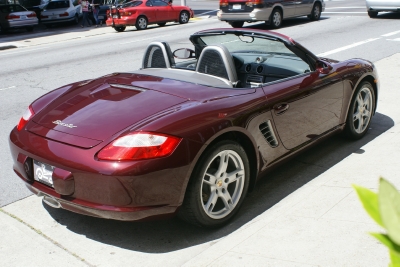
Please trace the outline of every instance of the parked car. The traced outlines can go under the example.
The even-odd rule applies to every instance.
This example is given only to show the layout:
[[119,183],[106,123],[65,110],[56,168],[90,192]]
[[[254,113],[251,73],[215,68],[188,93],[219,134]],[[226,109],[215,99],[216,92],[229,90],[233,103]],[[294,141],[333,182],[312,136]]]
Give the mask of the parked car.
[[81,6],[78,1],[66,0],[54,0],[49,2],[41,13],[41,23],[47,26],[54,24],[60,23],[71,22],[75,24],[79,24],[79,19],[82,15]]
[[366,5],[368,14],[370,18],[376,18],[378,14],[378,12],[388,11],[395,12],[400,12],[400,1],[398,0],[366,0]]
[[4,5],[0,5],[0,33],[6,32],[10,29],[24,28],[28,31],[33,31],[34,27],[38,24],[38,20],[36,16],[36,13],[32,11],[28,11],[27,9],[22,6],[18,4],[8,4]]
[[193,10],[186,6],[178,6],[172,5],[172,0],[168,1],[158,0],[146,0],[142,1],[129,1],[119,4],[108,12],[107,26],[112,26],[116,31],[121,32],[125,30],[127,26],[135,26],[139,30],[145,30],[149,24],[157,24],[162,27],[166,25],[167,22],[178,22],[182,24],[188,23],[190,18],[193,18],[194,14]]
[[289,0],[251,0],[247,1],[239,0],[220,0],[220,11],[218,11],[217,16],[219,20],[228,22],[232,27],[239,28],[243,26],[244,22],[252,22],[263,21],[275,28],[280,28],[284,19],[302,16],[308,16],[309,19],[314,20],[319,20],[322,12],[325,8],[325,4],[324,0],[301,0],[297,1]]
[[141,69],[127,73],[115,73],[94,79],[72,83],[50,92],[36,100],[27,108],[19,123],[10,133],[9,141],[14,171],[32,192],[41,197],[50,206],[97,217],[120,220],[137,220],[175,214],[194,224],[206,227],[216,227],[227,223],[237,213],[248,191],[257,186],[256,182],[269,168],[329,136],[342,132],[352,139],[360,139],[366,134],[375,111],[379,93],[378,74],[374,64],[361,58],[342,61],[318,57],[291,38],[277,33],[263,30],[226,28],[206,30],[194,33],[189,38],[195,48],[182,47],[172,52],[167,42],[159,41],[151,42],[145,50]]

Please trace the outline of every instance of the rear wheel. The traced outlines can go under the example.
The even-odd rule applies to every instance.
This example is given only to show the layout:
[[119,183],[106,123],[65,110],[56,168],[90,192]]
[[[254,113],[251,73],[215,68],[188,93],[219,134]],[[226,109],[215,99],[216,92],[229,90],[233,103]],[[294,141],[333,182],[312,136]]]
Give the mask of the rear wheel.
[[126,28],[126,26],[117,26],[113,28],[118,32],[123,32]]
[[373,88],[370,82],[362,82],[357,88],[349,108],[345,129],[345,133],[349,138],[354,139],[360,139],[365,135],[368,130],[374,110],[375,102],[375,96]]
[[310,15],[308,15],[308,18],[313,21],[316,21],[320,19],[321,13],[321,7],[319,3],[315,3],[313,7],[312,11]]
[[186,11],[182,11],[180,14],[179,19],[179,23],[181,24],[185,24],[189,22],[190,16],[188,12]]
[[166,22],[162,22],[164,23],[158,23],[159,26],[162,27],[166,25]]
[[281,27],[282,23],[282,14],[281,10],[276,8],[276,9],[273,10],[270,17],[270,24],[274,29]]
[[244,21],[230,21],[232,22],[227,22],[234,28],[242,28],[244,24]]
[[216,144],[204,153],[195,168],[188,186],[183,204],[179,212],[179,216],[190,223],[205,227],[217,227],[226,224],[238,211],[243,201],[248,189],[250,178],[250,172],[249,161],[245,151],[238,143],[231,141],[224,141]]
[[143,30],[147,28],[148,22],[146,17],[142,16],[141,16],[137,19],[135,27],[138,29],[136,30]]
[[368,11],[368,14],[370,18],[376,18],[378,14],[378,12],[374,11]]

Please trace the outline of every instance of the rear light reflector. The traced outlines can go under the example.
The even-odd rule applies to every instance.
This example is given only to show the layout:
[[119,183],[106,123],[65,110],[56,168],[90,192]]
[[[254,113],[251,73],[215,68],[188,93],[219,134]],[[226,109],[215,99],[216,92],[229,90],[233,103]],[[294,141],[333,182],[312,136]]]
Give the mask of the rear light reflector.
[[24,113],[17,126],[17,130],[20,131],[26,124],[34,114],[33,110],[31,106],[30,105]]
[[13,14],[10,14],[6,16],[6,18],[7,20],[18,19],[21,17]]
[[30,18],[36,17],[36,13],[32,13],[28,15],[26,16]]
[[61,17],[65,17],[69,16],[69,13],[67,12],[65,12],[59,15]]
[[180,142],[181,138],[163,134],[146,132],[136,132],[120,137],[108,145],[99,152],[97,158],[103,160],[115,160],[119,161],[130,160],[136,160],[149,159],[163,157],[170,155],[176,148]]
[[223,7],[227,7],[228,5],[228,0],[220,0],[220,6]]
[[259,5],[263,4],[263,1],[261,0],[251,0],[246,2],[246,6],[252,7],[254,5]]

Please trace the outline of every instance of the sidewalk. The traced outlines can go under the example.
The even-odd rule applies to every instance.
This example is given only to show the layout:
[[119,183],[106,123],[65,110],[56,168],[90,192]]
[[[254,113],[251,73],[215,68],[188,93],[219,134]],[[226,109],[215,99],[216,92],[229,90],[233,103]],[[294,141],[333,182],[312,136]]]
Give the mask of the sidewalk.
[[[337,161],[331,157],[338,157],[337,148],[331,148],[335,153],[330,153],[329,141],[323,145],[324,150],[315,149],[303,154],[273,173],[275,178],[281,175],[285,186],[292,184],[291,177],[284,177],[289,168],[297,171],[293,181],[307,175],[312,176],[310,180],[250,220],[235,229],[238,219],[224,229],[216,231],[193,228],[181,229],[177,220],[143,223],[116,222],[92,218],[46,207],[37,196],[31,196],[0,209],[0,257],[2,266],[227,266],[388,266],[389,256],[387,249],[367,233],[381,230],[364,211],[350,184],[358,184],[376,191],[379,176],[385,177],[399,189],[400,181],[397,176],[400,171],[397,155],[400,150],[400,112],[398,108],[399,90],[395,90],[399,81],[400,53],[375,63],[378,69],[381,87],[377,112],[368,135],[362,146]],[[245,208],[249,210],[264,207],[261,202],[268,198],[256,192],[246,199]],[[282,186],[275,189],[272,184],[269,199],[280,193]],[[265,187],[266,182],[261,182],[261,187]]]

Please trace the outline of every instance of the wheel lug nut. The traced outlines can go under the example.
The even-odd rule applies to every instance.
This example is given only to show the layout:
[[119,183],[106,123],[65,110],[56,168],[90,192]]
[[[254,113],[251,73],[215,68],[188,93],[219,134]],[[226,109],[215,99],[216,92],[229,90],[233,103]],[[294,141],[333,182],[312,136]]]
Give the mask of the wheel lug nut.
[[229,179],[227,177],[225,180],[225,183],[228,183],[229,181]]

